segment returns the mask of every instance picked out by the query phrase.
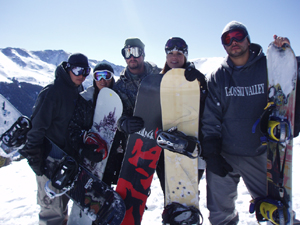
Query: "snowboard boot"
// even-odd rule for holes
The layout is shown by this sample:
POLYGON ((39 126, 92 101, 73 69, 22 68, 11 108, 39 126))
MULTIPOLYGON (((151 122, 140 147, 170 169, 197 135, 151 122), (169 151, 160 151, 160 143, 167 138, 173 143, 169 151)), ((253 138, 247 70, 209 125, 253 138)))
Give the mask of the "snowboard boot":
POLYGON ((174 202, 164 207, 165 208, 162 215, 164 225, 201 225, 203 222, 203 217, 201 213, 198 209, 193 206, 186 206, 179 203, 174 202))

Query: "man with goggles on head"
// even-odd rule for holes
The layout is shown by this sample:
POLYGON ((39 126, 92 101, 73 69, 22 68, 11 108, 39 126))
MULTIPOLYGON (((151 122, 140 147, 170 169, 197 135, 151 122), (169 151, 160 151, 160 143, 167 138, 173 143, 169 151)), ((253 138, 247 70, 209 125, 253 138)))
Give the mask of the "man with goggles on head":
POLYGON ((138 38, 128 38, 125 42, 124 47, 121 51, 122 55, 127 63, 127 67, 120 73, 120 79, 116 83, 113 88, 117 92, 121 99, 123 103, 123 113, 121 117, 118 121, 118 129, 126 134, 126 136, 142 129, 144 125, 144 122, 142 118, 133 116, 133 112, 135 105, 136 98, 139 86, 142 80, 147 76, 151 74, 159 74, 160 70, 155 64, 148 62, 144 61, 145 55, 144 48, 145 46, 142 41, 138 38))
MULTIPOLYGON (((31 117, 32 123, 32 129, 28 132, 27 137, 28 141, 25 147, 20 152, 23 156, 27 158, 30 166, 37 176, 38 191, 37 192, 38 203, 41 207, 39 215, 39 224, 62 224, 68 219, 68 198, 64 195, 55 198, 50 201, 44 190, 45 184, 48 180, 44 173, 44 161, 47 156, 53 159, 53 163, 57 162, 63 157, 60 153, 49 147, 46 137, 52 141, 61 148, 68 152, 70 150, 67 143, 68 131, 68 126, 74 110, 80 91, 83 91, 82 83, 89 74, 90 69, 87 57, 80 53, 70 55, 67 62, 63 62, 55 69, 55 80, 41 90, 39 94, 33 109, 33 113, 31 117)), ((50 188, 59 194, 59 190, 50 188)))
MULTIPOLYGON (((206 175, 207 187, 207 207, 210 212, 209 220, 211 224, 237 224, 239 220, 238 214, 235 208, 235 201, 237 198, 237 187, 241 176, 253 198, 266 196, 267 185, 266 174, 266 149, 261 147, 260 132, 252 133, 252 127, 255 122, 262 114, 267 103, 267 73, 266 58, 260 45, 251 42, 249 34, 245 26, 241 22, 233 21, 226 25, 222 33, 221 40, 222 44, 228 55, 218 69, 212 73, 208 81, 208 96, 205 102, 205 106, 202 121, 202 132, 204 136, 202 143, 203 156, 207 163, 206 175), (255 94, 246 91, 253 86, 261 88, 255 94)), ((274 35, 274 43, 280 47, 285 43, 290 44, 288 38, 281 38, 274 35)))

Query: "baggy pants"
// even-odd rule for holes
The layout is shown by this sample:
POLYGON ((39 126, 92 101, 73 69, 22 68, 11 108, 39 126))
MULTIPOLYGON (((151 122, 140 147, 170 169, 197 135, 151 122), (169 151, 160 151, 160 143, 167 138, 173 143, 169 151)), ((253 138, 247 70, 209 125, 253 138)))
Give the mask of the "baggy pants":
MULTIPOLYGON (((36 176, 38 188, 37 195, 37 202, 40 206, 39 221, 39 225, 62 225, 65 220, 67 220, 68 216, 68 204, 69 198, 65 195, 51 199, 48 197, 44 190, 44 187, 46 183, 49 179, 45 176, 36 176)), ((53 187, 50 181, 49 188, 59 194, 59 190, 53 187)))
POLYGON ((225 177, 221 177, 207 170, 206 169, 207 191, 207 207, 210 213, 209 216, 210 223, 213 225, 225 225, 237 224, 239 220, 238 213, 235 208, 235 202, 237 198, 237 187, 241 177, 242 178, 252 198, 267 196, 267 179, 266 175, 267 167, 267 154, 265 153, 255 157, 248 157, 234 156, 226 154, 222 154, 226 160, 233 168, 233 172, 228 173, 225 177))

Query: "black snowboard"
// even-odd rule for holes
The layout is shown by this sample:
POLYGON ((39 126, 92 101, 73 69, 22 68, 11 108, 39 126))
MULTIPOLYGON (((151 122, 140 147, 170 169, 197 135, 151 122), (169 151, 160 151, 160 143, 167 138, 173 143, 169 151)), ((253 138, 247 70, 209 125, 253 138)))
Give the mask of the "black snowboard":
MULTIPOLYGON (((77 204, 79 208, 89 216, 94 222, 94 224, 104 224, 119 225, 122 221, 125 214, 125 206, 124 202, 120 196, 112 188, 95 176, 88 170, 84 167, 79 164, 77 170, 75 173, 74 182, 70 185, 71 189, 64 193, 77 204)), ((46 161, 46 170, 45 175, 50 179, 54 177, 55 175, 59 178, 66 174, 60 171, 63 164, 57 164, 55 169, 52 164, 48 157, 46 161)), ((73 158, 69 156, 62 150, 52 142, 49 139, 49 145, 53 145, 50 147, 60 151, 61 151, 62 161, 64 161, 67 166, 72 164, 73 158)), ((60 185, 63 181, 63 177, 62 179, 54 184, 55 179, 53 179, 52 185, 60 185)), ((77 167, 74 164, 73 167, 77 167)))
POLYGON ((116 190, 124 200, 126 207, 126 213, 122 224, 127 225, 137 225, 141 223, 142 218, 145 208, 146 201, 148 197, 152 180, 161 152, 161 148, 156 143, 157 132, 161 127, 160 97, 159 93, 162 76, 160 73, 156 75, 149 75, 142 81, 138 92, 134 114, 136 116, 141 117, 144 121, 144 128, 140 131, 130 135, 128 141, 116 190))

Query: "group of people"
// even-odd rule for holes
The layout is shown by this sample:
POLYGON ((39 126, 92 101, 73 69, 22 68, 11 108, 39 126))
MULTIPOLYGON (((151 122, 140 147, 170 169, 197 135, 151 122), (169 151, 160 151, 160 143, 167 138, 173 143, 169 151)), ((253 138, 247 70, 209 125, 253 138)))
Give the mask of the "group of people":
MULTIPOLYGON (((69 200, 65 195, 50 200, 44 190, 45 183, 48 179, 44 176, 45 158, 52 159, 54 165, 61 157, 60 153, 46 146, 48 138, 61 148, 79 160, 86 158, 98 163, 103 157, 102 153, 94 150, 101 146, 85 144, 82 137, 91 129, 96 100, 99 92, 103 87, 112 88, 121 98, 123 105, 123 113, 117 123, 118 128, 108 161, 103 180, 110 185, 116 184, 122 161, 128 135, 141 130, 144 125, 143 118, 133 116, 136 98, 139 86, 143 78, 152 74, 163 74, 174 68, 185 68, 185 76, 188 81, 198 80, 200 84, 201 98, 200 102, 199 137, 202 147, 202 156, 206 163, 207 205, 210 213, 209 220, 211 224, 237 224, 239 220, 235 205, 235 201, 237 197, 237 187, 241 176, 253 198, 266 195, 266 150, 262 151, 259 133, 251 134, 252 126, 262 113, 267 103, 267 77, 266 58, 260 45, 251 43, 249 34, 246 27, 240 22, 232 21, 225 26, 221 36, 221 42, 228 55, 218 69, 210 75, 204 76, 188 59, 188 46, 182 38, 176 37, 169 38, 165 46, 166 62, 162 70, 155 64, 145 61, 144 43, 139 38, 127 38, 121 52, 127 64, 126 68, 121 72, 119 80, 115 83, 113 67, 106 63, 98 63, 93 70, 93 85, 84 90, 82 84, 91 71, 87 57, 80 53, 73 54, 56 68, 54 81, 42 89, 33 108, 32 121, 32 128, 27 134, 28 142, 22 151, 26 153, 29 165, 36 174, 38 186, 38 203, 41 207, 39 215, 39 224, 51 225, 66 224, 68 217, 67 205, 69 200), (262 85, 263 90, 255 95, 226 95, 226 89, 233 87, 249 87, 255 85, 262 85)), ((156 171, 164 193, 164 154, 161 154, 156 171)), ((274 42, 277 46, 281 46, 285 43, 290 44, 288 39, 274 36, 274 42)), ((296 120, 294 136, 298 136, 300 125, 296 120)), ((199 167, 199 182, 206 167, 199 167)), ((296 119, 300 112, 296 110, 296 119)))

